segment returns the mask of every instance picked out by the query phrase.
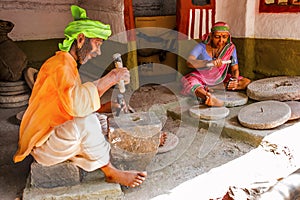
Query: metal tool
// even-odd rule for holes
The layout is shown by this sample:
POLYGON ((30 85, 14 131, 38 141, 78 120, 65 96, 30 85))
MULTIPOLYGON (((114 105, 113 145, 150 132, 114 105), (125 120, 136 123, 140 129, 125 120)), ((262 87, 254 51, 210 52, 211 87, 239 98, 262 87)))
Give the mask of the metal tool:
POLYGON ((117 118, 120 114, 122 110, 125 114, 129 112, 132 113, 134 113, 135 112, 133 108, 126 103, 125 99, 123 94, 118 94, 117 97, 117 101, 120 106, 121 107, 117 109, 116 114, 117 118))
MULTIPOLYGON (((231 60, 226 60, 221 62, 223 63, 221 64, 230 64, 231 62, 231 60)), ((208 67, 212 67, 215 65, 211 62, 210 62, 205 65, 208 67)))

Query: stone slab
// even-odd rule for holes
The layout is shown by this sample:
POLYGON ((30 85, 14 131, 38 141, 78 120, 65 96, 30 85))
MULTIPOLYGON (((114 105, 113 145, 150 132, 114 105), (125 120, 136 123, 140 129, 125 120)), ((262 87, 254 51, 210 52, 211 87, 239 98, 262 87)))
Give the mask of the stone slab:
POLYGON ((224 106, 227 107, 232 107, 239 106, 247 104, 248 100, 248 96, 245 94, 241 92, 228 91, 224 90, 214 90, 216 91, 212 93, 215 97, 223 101, 224 101, 224 106))
POLYGON ((289 105, 291 109, 291 118, 290 116, 289 120, 295 120, 300 118, 300 102, 296 101, 285 101, 287 102, 283 102, 289 105))
POLYGON ((248 105, 241 109, 239 113, 238 114, 238 119, 241 124, 246 127, 253 129, 271 129, 281 125, 288 121, 291 115, 291 111, 290 107, 286 104, 282 102, 269 100, 270 101, 266 101, 258 102, 248 105))
POLYGON ((300 76, 278 76, 280 77, 276 77, 266 78, 262 79, 251 82, 247 87, 247 94, 249 98, 259 101, 266 100, 273 100, 284 101, 299 100, 300 98, 300 76))
POLYGON ((146 137, 152 136, 158 133, 162 128, 162 123, 155 113, 153 112, 134 112, 136 113, 121 114, 119 117, 109 118, 109 127, 116 129, 121 129, 129 133, 133 136, 140 137, 146 137))
POLYGON ((89 181, 83 182, 78 185, 65 187, 47 188, 36 188, 26 187, 23 192, 23 200, 73 200, 77 199, 84 200, 124 200, 124 195, 119 184, 108 183, 103 179, 99 179, 95 181, 89 181))
POLYGON ((31 176, 30 183, 31 187, 44 188, 50 188, 66 186, 72 186, 80 183, 80 171, 78 167, 69 162, 65 162, 61 163, 51 166, 43 166, 37 163, 38 162, 33 162, 31 165, 30 178, 31 176))
POLYGON ((216 120, 225 118, 229 113, 229 109, 225 107, 208 107, 204 105, 198 105, 191 107, 189 110, 190 115, 195 118, 199 119, 216 120))
POLYGON ((158 117, 152 112, 138 112, 134 113, 124 114, 114 118, 109 119, 109 124, 110 130, 108 134, 109 141, 111 145, 111 153, 112 157, 111 162, 118 168, 124 170, 145 170, 147 166, 151 161, 156 154, 158 150, 160 138, 160 132, 162 128, 162 123, 158 117))

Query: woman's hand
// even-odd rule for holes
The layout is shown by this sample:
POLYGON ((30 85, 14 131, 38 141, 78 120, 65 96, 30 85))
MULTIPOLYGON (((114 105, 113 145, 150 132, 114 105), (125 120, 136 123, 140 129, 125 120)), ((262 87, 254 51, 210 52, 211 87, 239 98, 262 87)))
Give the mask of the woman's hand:
POLYGON ((226 89, 229 90, 233 90, 237 89, 238 85, 238 79, 236 78, 230 78, 228 82, 227 87, 226 89))
POLYGON ((218 58, 218 59, 212 61, 215 67, 221 67, 222 65, 222 59, 218 58))

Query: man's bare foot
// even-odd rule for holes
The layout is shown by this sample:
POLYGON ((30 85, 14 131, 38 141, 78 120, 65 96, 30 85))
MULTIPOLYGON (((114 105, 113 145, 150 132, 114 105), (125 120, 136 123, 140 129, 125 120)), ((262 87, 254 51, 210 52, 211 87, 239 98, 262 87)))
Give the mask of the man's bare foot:
POLYGON ((224 104, 224 102, 223 101, 218 99, 212 95, 208 92, 207 91, 206 96, 205 104, 208 106, 222 107, 224 104))
POLYGON ((167 139, 167 133, 163 131, 162 130, 160 137, 160 141, 159 145, 160 147, 164 145, 167 139))
POLYGON ((147 172, 131 171, 124 171, 117 169, 110 163, 109 164, 101 168, 101 169, 104 173, 106 177, 106 182, 113 183, 118 183, 124 186, 131 187, 133 188, 138 186, 143 183, 147 176, 147 172))

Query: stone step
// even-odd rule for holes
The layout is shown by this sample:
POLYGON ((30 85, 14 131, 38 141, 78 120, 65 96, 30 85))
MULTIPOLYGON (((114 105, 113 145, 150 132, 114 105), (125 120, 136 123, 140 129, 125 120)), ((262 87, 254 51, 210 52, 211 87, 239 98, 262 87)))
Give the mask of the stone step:
POLYGON ((277 130, 283 129, 292 125, 300 121, 298 120, 289 121, 282 125, 273 129, 269 130, 256 130, 244 127, 240 124, 237 117, 240 110, 244 107, 254 102, 250 101, 245 105, 228 108, 230 112, 228 116, 224 119, 217 120, 213 120, 197 119, 190 116, 189 111, 190 108, 195 105, 195 100, 191 98, 182 98, 179 103, 173 103, 166 105, 167 109, 167 114, 174 119, 179 119, 193 126, 201 128, 207 129, 215 127, 222 127, 222 135, 230 137, 235 139, 240 140, 251 145, 255 147, 259 145, 262 139, 266 136, 277 130))
POLYGON ((43 166, 34 161, 31 166, 31 172, 27 180, 26 186, 23 192, 23 200, 56 200, 75 199, 104 200, 110 199, 111 200, 119 200, 123 199, 124 195, 119 184, 109 183, 105 182, 104 174, 99 170, 91 172, 86 172, 80 169, 71 163, 67 162, 62 163, 52 166, 43 166))

